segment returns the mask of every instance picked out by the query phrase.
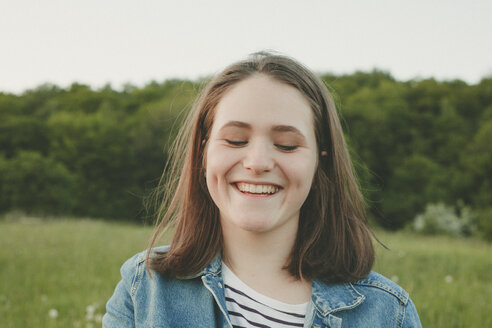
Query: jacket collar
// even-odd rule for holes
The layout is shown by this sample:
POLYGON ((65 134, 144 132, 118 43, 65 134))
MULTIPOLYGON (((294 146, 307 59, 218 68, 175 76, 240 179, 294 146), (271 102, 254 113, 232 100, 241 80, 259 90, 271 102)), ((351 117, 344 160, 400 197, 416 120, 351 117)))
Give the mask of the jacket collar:
POLYGON ((351 283, 327 284, 318 280, 312 282, 312 301, 322 315, 326 316, 331 313, 339 311, 353 308, 359 305, 364 301, 365 297, 356 290, 351 283))
POLYGON ((210 274, 217 275, 221 273, 222 269, 222 264, 221 253, 219 252, 207 267, 202 271, 204 275, 205 274, 210 274))
POLYGON ((216 276, 220 275, 222 268, 222 266, 221 253, 219 252, 207 267, 201 271, 195 274, 190 276, 180 277, 178 278, 184 280, 193 279, 201 276, 208 275, 212 275, 216 276))
MULTIPOLYGON (((326 316, 331 313, 356 307, 364 301, 365 297, 356 290, 351 283, 331 284, 327 284, 316 279, 312 284, 312 300, 314 305, 323 316, 326 316)), ((190 279, 205 275, 220 276, 222 269, 221 254, 219 253, 205 269, 195 275, 182 278, 185 279, 190 279)))

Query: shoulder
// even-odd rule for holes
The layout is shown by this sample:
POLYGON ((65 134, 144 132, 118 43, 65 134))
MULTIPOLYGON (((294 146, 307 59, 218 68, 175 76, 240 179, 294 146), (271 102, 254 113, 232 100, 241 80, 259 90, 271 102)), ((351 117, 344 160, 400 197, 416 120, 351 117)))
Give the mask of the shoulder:
POLYGON ((169 250, 168 246, 163 246, 140 252, 127 259, 121 268, 122 279, 117 285, 113 294, 106 306, 106 313, 103 319, 103 327, 156 327, 155 322, 165 326, 197 327, 205 321, 205 326, 213 326, 208 323, 214 318, 210 314, 202 309, 213 308, 213 297, 203 285, 202 279, 181 279, 163 276, 151 269, 147 269, 146 263, 147 259, 169 250), (203 315, 198 316, 188 314, 201 312, 203 315))
POLYGON ((147 250, 142 251, 132 256, 123 263, 122 269, 130 269, 135 267, 136 266, 143 264, 146 260, 148 252, 150 252, 150 256, 148 257, 152 257, 152 256, 160 253, 164 253, 168 251, 170 247, 167 245, 163 246, 160 246, 147 250))
POLYGON ((366 278, 353 282, 352 281, 352 285, 359 291, 363 294, 377 291, 390 298, 396 298, 400 302, 405 305, 409 302, 409 294, 401 287, 397 284, 391 280, 380 274, 376 272, 372 271, 366 278))
POLYGON ((158 246, 151 249, 144 250, 132 256, 128 259, 127 259, 123 265, 123 267, 129 266, 133 266, 141 264, 145 262, 147 257, 148 252, 150 252, 150 256, 148 257, 151 257, 158 254, 165 253, 170 249, 170 245, 164 245, 162 246, 158 246))
MULTIPOLYGON (((147 256, 147 251, 143 251, 136 254, 125 261, 120 270, 121 274, 121 279, 118 283, 113 294, 106 304, 106 312, 103 318, 103 327, 135 327, 135 323, 142 315, 136 312, 136 304, 142 304, 145 299, 137 296, 139 288, 146 280, 145 264, 145 260, 147 256)), ((158 251, 166 251, 166 247, 155 249, 158 251)))
POLYGON ((420 320, 416 309, 408 293, 403 288, 393 281, 380 274, 372 271, 366 278, 350 283, 356 291, 365 297, 360 308, 366 310, 372 314, 374 320, 384 320, 395 321, 397 327, 421 327, 420 320))
POLYGON ((348 283, 328 284, 318 281, 313 281, 313 296, 312 300, 319 315, 325 319, 321 320, 331 320, 329 315, 333 316, 333 320, 343 320, 344 326, 351 327, 398 327, 402 328, 413 327, 421 327, 417 312, 407 292, 396 283, 377 273, 371 272, 368 276, 363 279, 348 283))
POLYGON ((135 285, 139 283, 140 278, 145 275, 145 264, 147 257, 148 252, 150 252, 149 258, 160 253, 164 253, 169 250, 169 246, 161 246, 150 249, 142 251, 134 255, 125 261, 121 267, 120 272, 121 272, 122 280, 126 281, 133 286, 129 286, 131 290, 135 290, 135 285))

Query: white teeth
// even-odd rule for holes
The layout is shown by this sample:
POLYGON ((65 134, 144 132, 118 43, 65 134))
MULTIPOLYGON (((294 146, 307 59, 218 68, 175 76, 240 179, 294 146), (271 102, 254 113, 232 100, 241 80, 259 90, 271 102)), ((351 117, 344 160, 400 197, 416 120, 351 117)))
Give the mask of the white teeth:
POLYGON ((278 187, 271 185, 260 185, 244 183, 237 183, 237 187, 241 192, 245 192, 257 194, 273 194, 277 192, 278 191, 278 187))

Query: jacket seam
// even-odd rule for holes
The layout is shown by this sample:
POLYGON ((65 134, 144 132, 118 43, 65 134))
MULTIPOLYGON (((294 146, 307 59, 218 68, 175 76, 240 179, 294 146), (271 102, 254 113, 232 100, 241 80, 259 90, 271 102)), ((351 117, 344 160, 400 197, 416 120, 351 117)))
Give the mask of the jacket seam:
POLYGON ((355 293, 353 296, 355 297, 355 301, 351 304, 329 309, 328 311, 323 311, 317 303, 313 301, 314 306, 317 310, 317 312, 321 314, 324 318, 325 317, 330 314, 335 313, 342 311, 350 310, 360 305, 366 298, 363 294, 359 293, 352 283, 347 283, 351 290, 351 293, 355 293))
POLYGON ((216 304, 219 308, 230 327, 232 328, 233 326, 227 314, 227 309, 223 309, 223 308, 218 299, 217 296, 210 286, 208 284, 206 281, 206 275, 203 275, 201 276, 202 284, 212 295, 214 299, 216 304))
POLYGON ((137 257, 135 265, 135 272, 132 281, 130 293, 133 301, 135 301, 134 297, 135 297, 139 284, 140 283, 142 274, 141 265, 145 260, 145 257, 143 257, 141 252, 137 257))
POLYGON ((358 285, 371 287, 374 287, 385 291, 394 296, 398 299, 400 303, 406 305, 408 301, 408 296, 402 293, 398 292, 391 288, 383 284, 373 283, 358 282, 353 284, 358 285))
POLYGON ((403 327, 406 311, 406 306, 405 306, 402 304, 400 304, 398 318, 398 326, 399 328, 403 327))
POLYGON ((358 297, 356 301, 352 304, 346 306, 342 306, 337 308, 332 309, 329 311, 322 313, 318 306, 316 306, 321 314, 325 317, 330 314, 336 313, 338 312, 350 310, 355 308, 361 304, 365 299, 365 296, 363 295, 359 297, 358 297))

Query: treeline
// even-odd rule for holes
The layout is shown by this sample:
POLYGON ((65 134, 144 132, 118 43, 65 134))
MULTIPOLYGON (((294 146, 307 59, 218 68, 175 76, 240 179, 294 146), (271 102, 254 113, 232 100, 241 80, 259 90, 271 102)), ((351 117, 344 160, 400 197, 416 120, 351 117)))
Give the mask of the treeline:
MULTIPOLYGON (((44 85, 19 95, 0 93, 0 212, 19 210, 27 213, 100 217, 141 221, 147 215, 142 202, 156 185, 168 156, 168 145, 200 87, 201 82, 169 80, 162 83, 153 82, 141 88, 128 85, 120 92, 107 86, 97 91, 78 83, 66 89, 51 85, 44 85)), ((372 218, 385 228, 396 229, 403 227, 430 203, 467 204, 485 219, 492 211, 492 78, 486 78, 474 86, 458 80, 441 82, 431 79, 405 82, 397 81, 388 73, 376 71, 337 76, 327 74, 322 77, 334 94, 372 218)))

